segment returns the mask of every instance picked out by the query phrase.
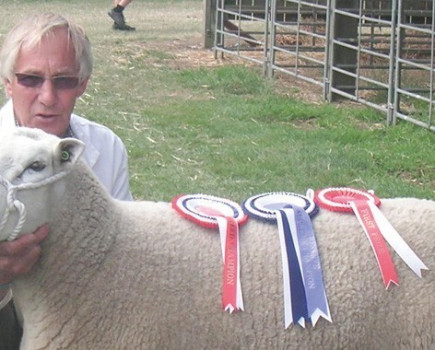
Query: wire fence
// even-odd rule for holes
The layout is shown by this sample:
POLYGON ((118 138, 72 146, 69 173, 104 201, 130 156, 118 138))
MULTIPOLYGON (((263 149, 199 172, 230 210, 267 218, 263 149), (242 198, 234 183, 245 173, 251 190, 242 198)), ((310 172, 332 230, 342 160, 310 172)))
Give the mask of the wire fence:
POLYGON ((265 74, 271 77, 278 73, 288 74, 321 87, 325 99, 333 101, 342 97, 365 104, 385 113, 388 124, 395 124, 399 118, 435 131, 434 110, 434 63, 435 1, 427 0, 220 0, 211 6, 214 55, 233 55, 262 65, 265 74))

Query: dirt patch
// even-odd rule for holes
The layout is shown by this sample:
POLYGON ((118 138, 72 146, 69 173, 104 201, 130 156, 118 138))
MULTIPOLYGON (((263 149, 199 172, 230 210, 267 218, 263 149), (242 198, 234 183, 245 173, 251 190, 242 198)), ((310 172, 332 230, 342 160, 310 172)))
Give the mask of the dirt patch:
MULTIPOLYGON (((241 59, 235 55, 218 52, 216 55, 212 49, 204 49, 202 43, 189 39, 191 40, 175 40, 170 43, 161 43, 154 48, 168 53, 173 57, 172 62, 173 66, 180 69, 186 68, 217 67, 227 65, 234 65, 238 64, 251 67, 261 68, 259 64, 241 59)), ((290 75, 280 73, 276 73, 274 79, 278 90, 282 93, 294 98, 307 102, 315 104, 320 104, 325 103, 322 88, 311 83, 305 82, 290 75)), ((153 48, 147 45, 148 50, 153 48)))

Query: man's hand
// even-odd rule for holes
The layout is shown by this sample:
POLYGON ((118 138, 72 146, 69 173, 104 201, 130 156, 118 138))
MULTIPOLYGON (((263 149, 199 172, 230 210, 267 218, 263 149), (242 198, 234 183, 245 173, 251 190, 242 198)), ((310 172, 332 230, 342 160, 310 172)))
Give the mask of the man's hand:
MULTIPOLYGON (((0 286, 12 282, 17 277, 29 272, 34 265, 38 260, 41 254, 41 248, 40 244, 47 236, 49 231, 48 227, 45 225, 39 228, 32 234, 25 234, 13 241, 9 242, 0 242, 0 286)), ((6 293, 0 290, 0 298, 6 293)))

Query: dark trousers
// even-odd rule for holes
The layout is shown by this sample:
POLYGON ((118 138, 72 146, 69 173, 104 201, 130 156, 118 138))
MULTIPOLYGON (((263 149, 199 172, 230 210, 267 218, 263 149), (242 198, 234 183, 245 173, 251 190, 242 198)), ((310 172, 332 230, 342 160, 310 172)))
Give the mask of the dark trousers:
POLYGON ((14 306, 12 301, 0 311, 0 350, 19 350, 22 334, 22 330, 18 323, 14 306))

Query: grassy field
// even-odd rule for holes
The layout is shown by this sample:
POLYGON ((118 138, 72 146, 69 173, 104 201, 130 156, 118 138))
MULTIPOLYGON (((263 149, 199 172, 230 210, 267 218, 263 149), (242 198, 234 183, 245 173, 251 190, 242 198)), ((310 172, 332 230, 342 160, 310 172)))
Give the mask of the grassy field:
POLYGON ((2 37, 17 19, 33 11, 55 11, 72 18, 85 27, 94 46, 95 70, 87 92, 78 102, 76 112, 110 127, 124 140, 129 152, 132 191, 136 199, 167 200, 180 193, 205 193, 242 201, 249 196, 267 191, 285 191, 305 193, 308 188, 316 189, 333 186, 347 186, 374 190, 380 197, 400 197, 407 196, 435 199, 435 133, 403 122, 394 127, 384 126, 385 117, 369 108, 350 103, 329 104, 322 102, 312 86, 282 78, 270 81, 262 77, 260 67, 250 66, 234 58, 215 60, 212 51, 202 49, 203 5, 200 0, 148 1, 135 0, 125 12, 128 23, 138 29, 134 32, 113 31, 107 13, 112 1, 32 1, 17 0, 12 2, 2 1, 0 31, 2 37))

